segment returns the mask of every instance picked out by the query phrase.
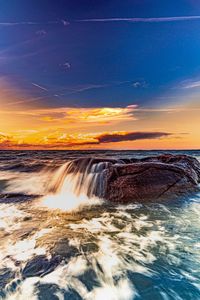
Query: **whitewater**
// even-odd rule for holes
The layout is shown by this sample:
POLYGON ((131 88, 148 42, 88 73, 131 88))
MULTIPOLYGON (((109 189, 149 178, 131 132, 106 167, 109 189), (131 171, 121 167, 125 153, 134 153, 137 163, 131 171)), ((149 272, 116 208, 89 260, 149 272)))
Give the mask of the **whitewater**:
MULTIPOLYGON (((166 202, 137 203, 133 201, 131 205, 113 205, 107 202, 104 196, 104 175, 110 159, 115 158, 118 164, 122 163, 121 159, 134 157, 138 158, 160 154, 162 151, 0 151, 0 299, 16 300, 44 300, 68 299, 73 300, 102 300, 162 299, 167 300, 176 299, 191 300, 200 299, 200 194, 196 193, 189 196, 185 199, 178 200, 173 198, 166 202), (99 157, 107 158, 108 162, 94 162, 99 157), (76 163, 83 157, 82 163, 76 163)), ((200 160, 200 151, 170 151, 174 154, 179 153, 191 155, 200 160)))

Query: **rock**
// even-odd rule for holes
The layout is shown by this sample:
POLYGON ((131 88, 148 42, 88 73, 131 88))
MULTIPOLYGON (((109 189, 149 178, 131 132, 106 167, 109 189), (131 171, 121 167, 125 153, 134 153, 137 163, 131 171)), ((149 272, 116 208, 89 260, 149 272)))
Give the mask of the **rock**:
POLYGON ((72 257, 78 256, 79 254, 79 252, 77 248, 71 245, 70 244, 68 239, 66 238, 62 238, 56 243, 54 248, 53 251, 57 256, 64 258, 68 260, 72 257))
POLYGON ((97 158, 85 157, 73 160, 58 170, 56 175, 50 183, 48 188, 48 192, 56 193, 60 191, 66 176, 70 175, 73 179, 74 193, 79 196, 82 193, 86 193, 88 197, 95 196, 102 198, 115 203, 126 203, 147 201, 179 197, 188 193, 198 190, 198 185, 200 182, 200 164, 198 160, 192 157, 185 155, 179 155, 166 154, 153 157, 117 159, 105 158, 97 158))
MULTIPOLYGON (((5 289, 5 286, 15 278, 15 274, 14 271, 10 270, 12 269, 7 268, 3 268, 1 269, 0 270, 0 290, 1 292, 4 287, 5 289)), ((1 297, 1 293, 0 295, 1 297)))
POLYGON ((34 257, 32 260, 28 261, 24 268, 22 272, 22 274, 24 278, 38 276, 43 276, 47 274, 52 272, 59 264, 61 262, 61 258, 58 256, 56 256, 50 259, 46 258, 46 256, 42 255, 41 255, 34 257))
POLYGON ((104 196, 107 200, 117 203, 128 203, 136 201, 138 202, 171 198, 178 197, 198 189, 198 184, 200 181, 200 164, 196 158, 184 155, 172 155, 168 154, 166 155, 162 155, 155 157, 149 157, 141 159, 134 159, 129 161, 131 162, 124 161, 124 164, 109 164, 105 174, 106 188, 104 196))

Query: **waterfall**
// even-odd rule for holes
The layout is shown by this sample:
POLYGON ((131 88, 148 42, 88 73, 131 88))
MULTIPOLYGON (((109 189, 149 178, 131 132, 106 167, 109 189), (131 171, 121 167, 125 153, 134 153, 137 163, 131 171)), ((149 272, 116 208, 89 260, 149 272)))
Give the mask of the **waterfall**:
POLYGON ((80 205, 96 203, 100 199, 104 198, 105 188, 105 171, 111 163, 110 161, 102 161, 95 159, 87 158, 85 159, 81 159, 75 160, 68 162, 63 165, 54 173, 52 178, 47 185, 46 192, 47 196, 44 197, 44 203, 52 208, 71 209, 75 208, 80 205))
POLYGON ((21 173, 17 172, 11 174, 7 172, 5 179, 10 179, 9 182, 4 191, 6 193, 14 193, 35 196, 39 197, 40 204, 52 208, 59 208, 65 210, 70 210, 80 206, 81 205, 89 205, 94 204, 105 198, 107 169, 114 164, 123 164, 125 161, 108 158, 89 158, 81 158, 72 160, 65 163, 56 169, 48 166, 43 168, 40 172, 34 172, 30 173, 22 172, 21 173))

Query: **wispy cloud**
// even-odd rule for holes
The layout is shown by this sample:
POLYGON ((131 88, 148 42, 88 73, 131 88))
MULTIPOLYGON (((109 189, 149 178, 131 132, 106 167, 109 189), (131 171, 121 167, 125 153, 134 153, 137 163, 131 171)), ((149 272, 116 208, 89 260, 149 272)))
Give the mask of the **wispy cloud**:
POLYGON ((182 83, 181 87, 184 89, 188 89, 199 88, 200 86, 200 81, 186 81, 182 83))
POLYGON ((67 70, 71 69, 71 65, 67 60, 66 62, 59 64, 59 67, 64 71, 69 71, 67 70))
POLYGON ((26 21, 22 22, 24 21, 16 22, 0 22, 0 26, 10 27, 11 26, 19 26, 36 25, 40 25, 38 26, 45 25, 54 25, 58 24, 59 26, 59 24, 65 26, 69 25, 69 22, 68 22, 64 20, 59 20, 57 21, 40 22, 30 21, 26 21))
POLYGON ((32 85, 42 90, 47 91, 48 91, 48 89, 38 84, 34 83, 32 83, 32 85))
MULTIPOLYGON (((18 79, 17 84, 22 87, 20 88, 15 88, 16 84, 14 78, 11 82, 10 80, 6 78, 5 80, 4 79, 5 83, 3 87, 7 84, 7 90, 10 91, 11 97, 6 97, 13 99, 10 101, 6 101, 6 106, 16 106, 20 104, 29 104, 33 102, 37 102, 42 103, 43 101, 47 101, 51 98, 57 98, 61 99, 61 95, 56 91, 44 86, 41 84, 24 80, 18 79), (18 93, 18 97, 14 97, 11 95, 16 94, 15 91, 18 93), (6 82, 7 79, 8 82, 6 82)), ((2 89, 1 89, 0 90, 0 98, 1 100, 2 89)), ((1 88, 1 79, 0 77, 0 88, 1 88)))
MULTIPOLYGON (((112 108, 108 107, 94 108, 73 108, 68 107, 54 108, 43 109, 21 110, 15 111, 15 115, 30 116, 34 117, 36 121, 41 120, 47 122, 53 122, 55 125, 55 122, 62 123, 71 123, 80 125, 80 123, 87 124, 89 123, 94 124, 117 122, 126 121, 131 120, 131 121, 135 120, 134 113, 137 107, 135 104, 130 107, 118 107, 112 108)), ((2 113, 6 113, 4 110, 2 113)))
POLYGON ((47 31, 43 29, 36 31, 36 35, 41 36, 45 36, 47 33, 47 31))
POLYGON ((135 88, 144 88, 148 87, 148 85, 146 81, 142 80, 143 81, 139 80, 134 82, 133 81, 132 86, 135 88))
POLYGON ((37 25, 41 26, 50 25, 60 25, 67 26, 74 22, 122 22, 143 23, 151 23, 170 22, 185 21, 198 20, 200 19, 200 15, 196 15, 194 16, 180 16, 160 17, 139 18, 134 17, 132 18, 120 18, 122 17, 114 18, 101 18, 81 19, 73 20, 69 22, 69 21, 61 19, 61 20, 42 22, 31 21, 27 21, 11 22, 13 21, 7 22, 0 22, 0 26, 8 27, 17 26, 32 26, 37 25))
POLYGON ((142 23, 152 23, 169 22, 186 21, 195 20, 199 20, 200 18, 200 16, 196 15, 198 16, 181 16, 165 17, 147 18, 99 18, 85 19, 81 19, 75 21, 77 22, 123 22, 142 23))
POLYGON ((59 91, 59 92, 63 92, 65 91, 67 92, 59 95, 64 95, 66 96, 79 93, 96 89, 99 89, 113 87, 117 87, 130 84, 130 86, 139 87, 148 87, 148 83, 145 81, 140 81, 134 82, 131 80, 128 80, 124 81, 112 82, 101 84, 95 84, 91 83, 80 85, 70 87, 59 91), (137 85, 134 85, 135 84, 137 85))
POLYGON ((71 90, 63 95, 70 95, 80 93, 86 91, 92 90, 95 89, 104 88, 110 86, 107 84, 86 84, 82 85, 77 85, 77 86, 66 89, 67 90, 71 90))
POLYGON ((67 70, 71 68, 71 64, 69 62, 65 62, 63 65, 64 69, 67 70))
POLYGON ((67 26, 74 22, 122 22, 143 23, 151 23, 168 22, 187 21, 194 20, 198 20, 200 19, 200 15, 197 15, 193 16, 180 16, 160 17, 139 18, 134 17, 132 18, 120 18, 122 17, 114 18, 101 18, 81 19, 73 20, 69 22, 69 21, 61 19, 62 20, 49 21, 45 22, 27 21, 11 22, 13 21, 7 22, 0 22, 0 26, 8 27, 15 26, 32 26, 37 25, 41 26, 50 25, 60 25, 67 26))
POLYGON ((67 26, 71 23, 69 21, 62 19, 61 22, 64 26, 67 26))
POLYGON ((48 101, 48 96, 41 96, 43 97, 38 97, 27 99, 27 98, 24 100, 17 100, 17 99, 14 101, 8 102, 6 103, 6 107, 14 106, 18 106, 20 104, 26 104, 39 101, 47 99, 48 101))

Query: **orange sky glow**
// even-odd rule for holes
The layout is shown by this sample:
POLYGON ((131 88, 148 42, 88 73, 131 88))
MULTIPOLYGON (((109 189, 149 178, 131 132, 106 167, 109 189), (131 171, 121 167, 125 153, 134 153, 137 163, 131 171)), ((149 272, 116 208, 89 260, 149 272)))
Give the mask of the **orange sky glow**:
POLYGON ((200 136, 199 127, 200 123, 199 116, 200 108, 193 103, 189 105, 181 106, 174 106, 162 108, 141 108, 136 105, 112 108, 107 107, 95 108, 72 108, 68 107, 52 108, 46 108, 24 107, 23 103, 17 107, 7 106, 5 100, 0 113, 0 149, 101 149, 198 149, 200 144, 200 136))

